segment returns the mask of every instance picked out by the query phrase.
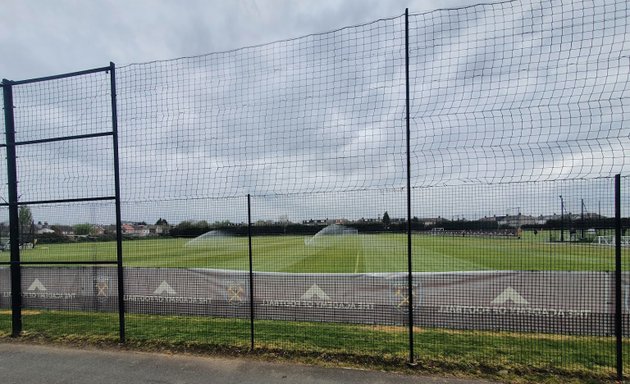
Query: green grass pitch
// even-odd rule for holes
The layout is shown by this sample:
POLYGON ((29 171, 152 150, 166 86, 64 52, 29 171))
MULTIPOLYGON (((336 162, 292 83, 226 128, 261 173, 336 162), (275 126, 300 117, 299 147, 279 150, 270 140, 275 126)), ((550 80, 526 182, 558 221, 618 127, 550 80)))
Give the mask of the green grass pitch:
MULTIPOLYGON (((586 243, 550 242, 544 234, 525 233, 522 239, 506 238, 432 236, 428 234, 413 234, 412 240, 413 270, 419 272, 475 271, 480 270, 561 270, 584 271, 614 271, 614 247, 586 243)), ((256 271, 304 273, 334 273, 401 272, 407 269, 407 238, 405 234, 360 234, 350 236, 328 237, 316 246, 305 244, 306 236, 257 236, 252 238, 253 267, 256 271)), ((221 237, 212 240, 200 247, 186 247, 189 239, 167 238, 150 238, 123 242, 124 266, 135 267, 207 268, 242 270, 248 270, 248 239, 244 237, 221 237)), ((85 242, 66 244, 48 244, 21 251, 21 261, 99 261, 116 259, 116 242, 85 242)), ((624 249, 622 253, 624 270, 629 270, 630 250, 624 249)), ((0 261, 9 261, 9 252, 1 252, 0 261)))
MULTIPOLYGON (((416 360, 432 372, 444 372, 475 376, 482 372, 499 381, 567 383, 611 381, 614 376, 614 337, 599 337, 416 328, 415 333, 416 360)), ((414 271, 427 272, 490 270, 547 270, 614 271, 615 247, 583 243, 554 243, 546 235, 525 233, 522 239, 511 238, 453 237, 414 234, 411 239, 414 271)), ((256 320, 256 348, 262 355, 267 349, 274 357, 279 348, 286 355, 329 361, 331 356, 351 364, 378 369, 391 369, 404 366, 408 352, 407 327, 367 326, 345 324, 256 320)), ((405 272, 407 265, 407 238, 405 234, 360 234, 327 239, 316 246, 308 246, 304 236, 258 236, 252 238, 253 265, 256 271, 332 273, 405 272)), ((167 350, 247 350, 249 341, 249 324, 246 320, 187 316, 166 316, 127 314, 127 343, 133 348, 167 350)), ((215 238, 203 247, 186 247, 189 239, 151 238, 123 242, 124 265, 134 267, 208 268, 248 270, 248 239, 244 237, 215 238)), ((24 320, 24 338, 97 345, 117 344, 117 314, 38 310, 25 313, 24 320)), ((116 242, 41 245, 20 252, 23 261, 69 261, 116 260, 116 242)), ((3 309, 0 313, 0 341, 10 339, 11 312, 3 309)), ((630 250, 623 249, 624 270, 629 270, 630 250)), ((1 252, 0 261, 9 261, 9 252, 1 252)), ((626 353, 623 363, 625 371, 630 365, 626 353)), ((624 338, 624 348, 628 347, 628 340, 624 338)))

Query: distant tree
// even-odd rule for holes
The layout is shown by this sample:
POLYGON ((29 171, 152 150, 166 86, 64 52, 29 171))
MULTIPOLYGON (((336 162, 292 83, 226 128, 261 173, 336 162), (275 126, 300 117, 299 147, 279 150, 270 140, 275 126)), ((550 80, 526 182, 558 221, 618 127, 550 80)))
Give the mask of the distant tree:
POLYGON ((193 221, 187 220, 181 222, 169 231, 172 236, 191 237, 195 237, 200 235, 209 231, 209 227, 207 221, 193 221))
POLYGON ((385 227, 389 227, 391 220, 389 215, 387 211, 385 211, 385 213, 383 215, 382 221, 385 227))
POLYGON ((37 243, 40 244, 47 244, 60 243, 69 242, 69 240, 66 236, 56 233, 43 233, 39 235, 38 234, 37 243))
POLYGON ((22 205, 19 210, 18 217, 20 240, 19 239, 20 244, 29 243, 29 242, 34 243, 34 223, 32 213, 28 206, 22 205))
POLYGON ((92 232, 93 228, 92 224, 86 223, 82 224, 77 224, 73 226, 74 231, 75 235, 90 235, 92 232))
POLYGON ((167 226, 168 224, 167 220, 160 218, 159 218, 157 222, 154 224, 157 226, 167 226))

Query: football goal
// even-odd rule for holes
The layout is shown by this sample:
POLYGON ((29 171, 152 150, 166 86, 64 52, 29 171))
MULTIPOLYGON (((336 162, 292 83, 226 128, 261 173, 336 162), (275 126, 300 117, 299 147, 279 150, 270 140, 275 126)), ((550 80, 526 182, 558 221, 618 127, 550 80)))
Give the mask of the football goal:
MULTIPOLYGON (((597 236, 596 243, 600 245, 615 246, 615 237, 614 235, 610 235, 608 236, 597 236)), ((621 246, 626 247, 630 247, 630 236, 622 236, 621 239, 621 246)))

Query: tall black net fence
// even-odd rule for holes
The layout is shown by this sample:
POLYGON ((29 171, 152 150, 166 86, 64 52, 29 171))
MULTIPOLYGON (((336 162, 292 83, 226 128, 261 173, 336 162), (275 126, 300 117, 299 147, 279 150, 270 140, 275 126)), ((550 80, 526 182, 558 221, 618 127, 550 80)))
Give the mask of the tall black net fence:
POLYGON ((6 320, 13 318, 13 334, 16 334, 16 306, 21 312, 17 315, 27 333, 55 338, 71 338, 76 335, 91 334, 114 340, 118 337, 117 312, 119 308, 117 294, 118 278, 115 266, 117 259, 116 239, 114 143, 112 139, 113 113, 111 103, 112 94, 110 73, 103 69, 80 75, 3 84, 3 88, 11 88, 13 124, 6 124, 6 134, 3 138, 1 176, 9 188, 0 195, 3 211, 0 217, 0 227, 7 226, 6 232, 0 235, 0 255, 3 304, 13 309, 2 314, 6 320), (15 207, 17 222, 9 224, 10 210, 15 207), (19 291, 9 283, 16 276, 20 279, 19 291), (8 232, 11 226, 17 226, 17 235, 14 239, 8 232), (11 298, 17 294, 20 298, 20 305, 14 305, 11 298), (11 187, 16 187, 17 197, 11 197, 11 187), (17 252, 11 250, 15 245, 17 252))
POLYGON ((120 112, 122 157, 130 159, 121 170, 124 201, 135 201, 244 196, 249 193, 254 195, 344 191, 403 186, 405 177, 404 85, 404 20, 399 17, 327 33, 245 49, 190 58, 126 66, 119 71, 120 112))
MULTIPOLYGON (((11 309, 11 277, 8 268, 4 265, 0 265, 0 333, 6 335, 11 333, 11 319, 10 315, 11 309)), ((8 242, 9 236, 9 232, 8 213, 6 208, 2 208, 0 211, 0 243, 4 245, 8 242)), ((0 255, 2 257, 0 261, 9 261, 8 253, 3 251, 0 255)))
MULTIPOLYGON (((15 135, 15 143, 26 143, 16 147, 16 159, 20 185, 18 191, 21 202, 111 196, 114 190, 113 143, 110 137, 87 137, 82 139, 44 142, 39 142, 50 139, 105 133, 112 130, 110 74, 102 72, 86 75, 20 85, 13 88, 15 135)), ((8 171, 5 165, 1 172, 8 171)))
MULTIPOLYGON (((627 345, 628 323, 627 257, 628 249, 627 178, 621 178, 621 217, 615 217, 615 174, 627 174, 629 65, 628 4, 622 1, 513 1, 383 19, 335 31, 225 52, 121 67, 116 71, 115 94, 107 72, 13 86, 15 110, 19 201, 32 217, 20 229, 21 261, 37 263, 22 268, 25 330, 59 338, 96 333, 115 340, 116 312, 121 310, 115 262, 120 238, 124 265, 124 329, 130 342, 162 343, 180 348, 224 348, 241 351, 252 349, 344 360, 400 364, 409 361, 450 371, 556 373, 569 377, 609 379, 628 366, 627 353, 618 365, 619 347, 627 345), (119 146, 102 132, 112 130, 111 97, 117 95, 119 146), (116 186, 115 150, 119 148, 120 195, 108 201, 116 186), (122 223, 116 223, 116 202, 121 203, 122 223), (73 137, 73 142, 47 141, 51 137, 73 137), (78 265, 54 265, 63 259, 78 265)), ((9 253, 0 251, 0 333, 10 326, 9 253)), ((4 242, 9 213, 0 212, 0 239, 4 242)), ((1 166, 2 177, 8 178, 6 163, 1 166)))
MULTIPOLYGON (((7 270, 5 265, 0 265, 0 292, 0 310, 2 314, 0 317, 0 332, 5 335, 11 333, 11 319, 9 315, 11 306, 10 296, 11 288, 11 284, 10 275, 7 270)), ((2 221, 0 225, 0 237, 2 243, 5 243, 8 239, 8 214, 6 209, 0 209, 2 221)), ((6 153, 3 148, 0 159, 3 163, 1 168, 6 169, 6 153)), ((4 113, 0 113, 0 124, 5 125, 4 113)), ((4 106, 4 94, 0 99, 4 106)), ((0 139, 3 143, 5 139, 0 139)))
MULTIPOLYGON (((430 359, 437 349, 459 349, 463 355, 475 355, 480 347, 486 350, 491 359, 477 362, 479 368, 500 369, 499 356, 507 357, 516 367, 541 367, 548 364, 563 366, 569 353, 575 363, 594 373, 603 366, 615 367, 615 293, 614 192, 613 179, 572 180, 511 184, 447 186, 415 190, 416 212, 438 212, 446 216, 424 215, 419 224, 426 228, 413 234, 415 282, 420 290, 419 308, 414 313, 414 323, 421 327, 430 329, 435 338, 420 334, 416 341, 420 357, 430 359), (423 206, 419 202, 433 202, 423 206)), ((628 260, 628 249, 622 249, 623 260, 628 260)))
POLYGON ((578 1, 574 2, 523 1, 477 6, 455 11, 440 11, 410 16, 410 75, 411 97, 413 185, 427 186, 468 182, 497 183, 602 177, 624 172, 626 161, 621 149, 628 145, 627 111, 628 83, 628 3, 578 1))
POLYGON ((250 346, 250 328, 248 240, 247 233, 242 228, 247 219, 246 198, 215 199, 171 201, 147 204, 125 203, 122 210, 132 217, 144 217, 147 211, 159 210, 161 217, 155 220, 158 225, 124 224, 125 284, 128 334, 131 340, 143 340, 151 342, 156 339, 168 340, 176 345, 197 348, 209 345, 246 349, 250 346), (175 227, 166 222, 158 223, 165 217, 179 222, 175 227), (213 228, 221 223, 221 228, 213 228))
MULTIPOLYGON (((91 335, 109 341, 118 340, 118 279, 115 265, 117 257, 114 202, 75 202, 71 203, 40 204, 29 206, 32 217, 30 226, 22 225, 20 247, 23 328, 26 333, 56 339, 72 339, 81 335, 91 335), (80 214, 82 219, 73 224, 59 224, 68 214, 80 214)), ((7 260, 10 252, 8 248, 2 254, 7 260)))
MULTIPOLYGON (((628 265, 630 264, 628 257, 628 246, 630 238, 630 234, 628 230, 628 225, 623 223, 622 218, 621 239, 622 257, 621 261, 622 267, 622 272, 619 284, 621 289, 621 308, 622 318, 621 325, 624 336, 627 336, 630 325, 630 277, 628 265)), ((630 216, 628 207, 630 188, 630 179, 626 176, 621 178, 620 182, 621 188, 620 192, 621 206, 621 217, 626 217, 630 216)), ((627 353, 622 352, 622 363, 624 368, 630 366, 630 358, 627 353)), ((627 337, 623 340, 627 343, 627 337)))
POLYGON ((258 196, 251 200, 254 301, 255 318, 261 320, 259 342, 261 346, 276 345, 289 350, 345 354, 347 345, 351 345, 360 354, 368 356, 381 356, 392 354, 391 358, 404 356, 407 337, 404 325, 408 323, 404 292, 407 282, 405 273, 406 259, 405 235, 403 231, 390 231, 380 223, 365 219, 383 214, 379 210, 385 202, 393 204, 404 200, 404 190, 387 190, 294 195, 258 196), (269 216, 278 218, 270 223, 269 216), (346 341, 342 344, 338 343, 341 337, 346 341))

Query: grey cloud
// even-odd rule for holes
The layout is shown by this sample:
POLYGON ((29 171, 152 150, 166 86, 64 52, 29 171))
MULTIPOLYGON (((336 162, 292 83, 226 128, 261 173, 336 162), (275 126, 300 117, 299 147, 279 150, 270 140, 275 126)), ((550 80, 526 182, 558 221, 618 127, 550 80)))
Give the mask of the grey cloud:
POLYGON ((406 6, 415 11, 422 11, 439 7, 471 4, 472 0, 430 1, 421 0, 407 1, 398 0, 385 2, 376 0, 326 1, 315 2, 282 0, 252 1, 191 0, 184 2, 148 0, 59 1, 35 0, 30 1, 4 0, 0 13, 0 75, 15 80, 66 72, 105 65, 111 60, 119 65, 222 51, 320 32, 401 14, 406 6))
MULTIPOLYGON (((118 68, 123 194, 130 215, 161 215, 160 209, 177 218, 240 217, 227 209, 209 210, 212 199, 228 197, 237 199, 251 192, 259 198, 259 218, 285 214, 294 219, 311 216, 375 217, 385 208, 397 216, 404 216, 401 188, 405 187, 404 96, 402 18, 398 18, 340 31, 243 49, 174 60, 124 66, 118 68)), ((623 27, 599 35, 601 14, 559 3, 544 3, 545 9, 519 2, 472 8, 458 13, 445 11, 412 16, 412 182, 419 199, 439 199, 439 188, 432 192, 421 188, 450 185, 454 194, 459 184, 534 181, 602 176, 625 170, 624 158, 612 155, 628 147, 628 130, 623 128, 627 90, 629 45, 625 43, 623 27), (590 40, 590 45, 576 49, 575 41, 590 40), (578 10, 584 16, 575 22, 569 15, 578 10), (570 13, 554 12, 566 6, 570 13)), ((318 2, 318 8, 309 3, 280 1, 271 6, 262 2, 218 3, 190 2, 183 6, 173 3, 112 1, 95 5, 81 4, 76 11, 104 15, 97 27, 118 26, 93 41, 118 62, 133 62, 235 48, 332 28, 402 12, 379 2, 318 2)), ((45 168, 42 154, 34 154, 35 161, 22 160, 26 187, 39 188, 38 181, 50 179, 50 193, 76 193, 64 181, 72 180, 65 169, 45 168)), ((413 206, 418 215, 438 215, 449 210, 470 216, 513 209, 510 197, 494 198, 468 208, 465 200, 452 199, 453 205, 413 206)), ((95 190, 108 187, 107 155, 87 159, 83 154, 52 147, 46 154, 67 156, 70 170, 85 164, 95 190)), ((73 120, 72 126, 81 126, 85 105, 80 102, 61 108, 52 102, 33 112, 33 122, 41 121, 46 130, 51 120, 73 120)), ((520 205, 540 213, 555 205, 555 188, 549 188, 548 202, 536 201, 535 193, 524 193, 520 205)), ((51 29, 60 15, 44 5, 34 13, 51 18, 45 29, 51 29)), ((610 17, 625 26, 628 16, 622 9, 609 11, 610 17)), ((50 36, 58 42, 66 35, 63 26, 50 36)), ((70 24, 88 29, 85 19, 70 24)))

